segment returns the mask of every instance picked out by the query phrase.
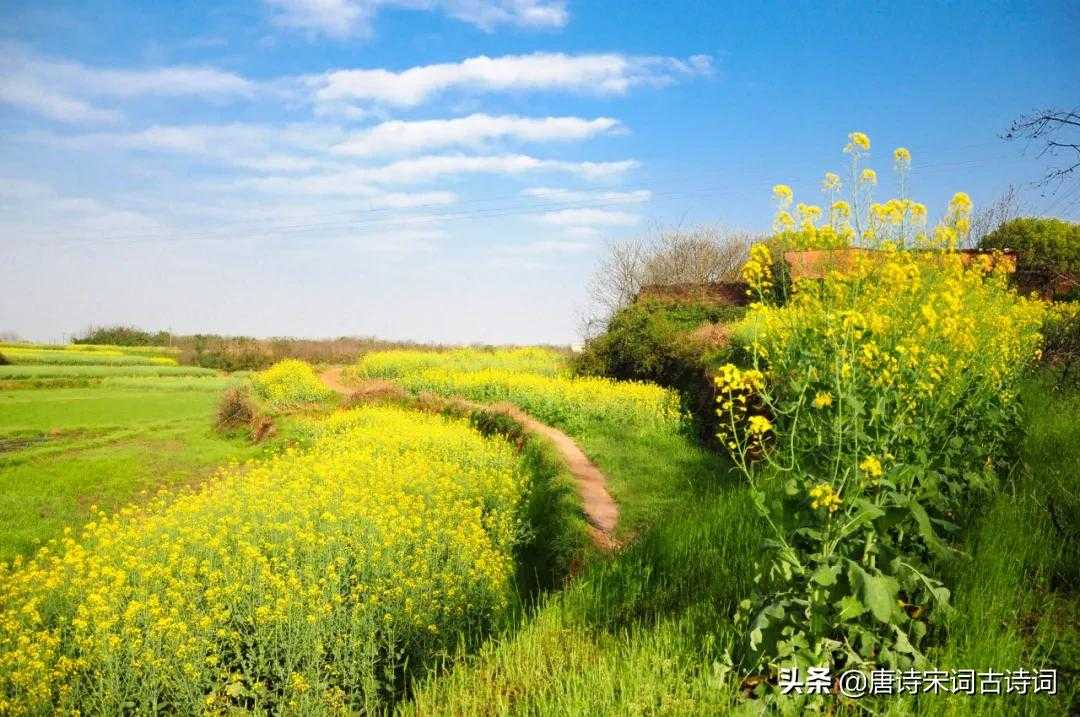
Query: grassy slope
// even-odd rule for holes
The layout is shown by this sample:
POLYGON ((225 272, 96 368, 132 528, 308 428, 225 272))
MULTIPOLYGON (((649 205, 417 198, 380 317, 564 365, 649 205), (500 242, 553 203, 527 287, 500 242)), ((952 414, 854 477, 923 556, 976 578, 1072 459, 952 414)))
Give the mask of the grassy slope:
MULTIPOLYGON (((597 425, 575 435, 587 452, 608 474, 623 511, 623 527, 639 539, 614 557, 591 564, 565 591, 551 595, 520 628, 488 642, 477 655, 452 671, 422 685, 403 712, 417 714, 724 714, 732 710, 738 680, 721 668, 723 651, 737 639, 729 625, 736 603, 750 590, 753 558, 762 534, 738 479, 728 473, 722 461, 697 449, 686 438, 619 431, 597 425)), ((1025 391, 1030 410, 1029 436, 1023 448, 1024 467, 980 512, 964 536, 964 556, 947 567, 956 609, 945 644, 930 658, 942 668, 1001 669, 1056 667, 1076 674, 1078 640, 1077 547, 1055 531, 1044 510, 1049 486, 1076 505, 1076 478, 1080 471, 1080 416, 1075 395, 1047 399, 1045 386, 1035 381, 1025 391)), ((1063 714, 1076 707, 1075 685, 1063 671, 1060 697, 921 697, 917 702, 906 698, 861 703, 879 714, 1063 714)))
POLYGON ((739 596, 749 589, 750 561, 760 538, 743 488, 721 459, 699 449, 687 437, 622 430, 598 423, 574 437, 607 474, 622 509, 621 526, 626 533, 641 533, 635 541, 612 558, 594 560, 564 592, 551 594, 519 629, 487 644, 476 657, 451 672, 425 683, 403 711, 424 714, 636 714, 663 711, 679 714, 699 714, 718 707, 724 699, 711 665, 732 637, 724 625, 739 596))
POLYGON ((261 451, 240 438, 224 438, 211 431, 212 414, 225 380, 155 379, 117 387, 0 391, 0 525, 0 561, 29 553, 34 546, 85 520, 92 504, 108 510, 132 499, 141 490, 192 482, 209 474, 215 466, 234 458, 243 459, 261 451))

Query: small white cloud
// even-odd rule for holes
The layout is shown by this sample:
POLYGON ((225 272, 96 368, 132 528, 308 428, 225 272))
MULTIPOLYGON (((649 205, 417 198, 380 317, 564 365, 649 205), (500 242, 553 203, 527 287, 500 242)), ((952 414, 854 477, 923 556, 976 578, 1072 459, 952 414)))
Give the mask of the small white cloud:
POLYGON ((511 248, 510 251, 514 253, 533 254, 578 254, 587 252, 595 248, 593 244, 581 242, 554 240, 542 240, 511 248))
POLYGON ((589 227, 600 226, 614 227, 636 225, 641 218, 637 215, 622 211, 586 208, 568 209, 543 213, 537 216, 537 220, 542 223, 559 226, 589 227))
POLYGON ((685 61, 670 57, 632 56, 617 54, 568 55, 560 53, 535 53, 528 55, 510 55, 499 57, 478 56, 455 63, 444 63, 413 67, 399 72, 383 69, 355 69, 334 71, 306 78, 318 104, 365 101, 401 107, 417 106, 438 93, 452 89, 476 92, 508 92, 558 90, 589 94, 621 94, 638 85, 667 85, 681 77, 706 75, 712 71, 707 56, 697 56, 685 61))
POLYGON ((562 28, 570 20, 565 0, 444 0, 442 4, 449 15, 489 32, 502 25, 530 28, 562 28))
POLYGON ((121 120, 121 114, 117 111, 96 107, 86 101, 49 89, 26 77, 10 76, 0 78, 0 102, 61 122, 101 124, 113 123, 121 120))
POLYGON ((567 228, 563 233, 567 238, 576 239, 595 239, 601 236, 601 232, 594 227, 584 226, 573 226, 567 228))
POLYGON ((490 32, 500 26, 510 26, 534 29, 563 27, 569 19, 565 0, 265 0, 272 9, 271 21, 278 26, 300 30, 312 36, 323 36, 337 40, 370 37, 373 33, 372 24, 377 13, 384 8, 445 12, 449 16, 490 32))
POLYGON ((98 123, 117 122, 122 116, 119 111, 96 106, 89 98, 128 98, 138 96, 190 96, 217 98, 253 95, 256 89, 254 83, 234 74, 208 67, 168 67, 140 70, 92 68, 78 63, 43 57, 14 42, 0 42, 0 101, 58 121, 98 123))
POLYGON ((62 148, 86 151, 98 151, 103 149, 185 155, 263 172, 308 172, 328 166, 326 155, 330 147, 341 140, 345 134, 337 127, 313 124, 266 125, 243 123, 216 125, 155 125, 142 130, 127 132, 99 132, 75 135, 35 132, 24 135, 27 139, 62 148))
POLYGON ((643 203, 649 201, 652 196, 652 192, 646 189, 626 191, 608 191, 604 192, 573 190, 563 188, 541 187, 533 187, 522 190, 523 196, 559 203, 580 203, 585 202, 609 204, 628 204, 643 203))
POLYGON ((527 142, 573 141, 581 140, 617 129, 620 123, 615 119, 603 117, 592 119, 565 117, 530 118, 511 115, 495 116, 478 113, 459 118, 417 121, 392 121, 384 122, 351 137, 334 148, 337 153, 359 156, 408 153, 453 146, 478 147, 491 140, 507 138, 527 142))
POLYGON ((586 179, 601 179, 615 176, 638 166, 635 160, 612 162, 575 162, 541 159, 526 155, 433 155, 401 160, 381 166, 353 168, 297 177, 267 177, 236 180, 231 186, 274 192, 295 192, 309 194, 356 194, 373 193, 376 185, 408 185, 432 182, 446 177, 475 174, 517 175, 539 172, 562 172, 576 175, 586 179))
POLYGON ((279 26, 297 29, 316 35, 320 35, 339 40, 359 36, 368 36, 371 32, 370 24, 378 3, 374 1, 363 2, 358 0, 266 0, 267 4, 276 11, 272 14, 272 21, 279 26))
POLYGON ((15 237, 29 241, 52 240, 93 240, 137 236, 159 236, 170 228, 157 218, 94 198, 62 195, 42 183, 0 180, 0 204, 4 209, 0 219, 0 236, 15 237))

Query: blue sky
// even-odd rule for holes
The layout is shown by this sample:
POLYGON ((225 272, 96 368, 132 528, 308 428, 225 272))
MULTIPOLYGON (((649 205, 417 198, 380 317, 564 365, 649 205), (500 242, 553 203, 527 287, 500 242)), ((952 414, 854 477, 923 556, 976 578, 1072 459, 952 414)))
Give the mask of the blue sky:
MULTIPOLYGON (((1033 148, 999 139, 1016 115, 1042 106, 1076 107, 1080 100, 1080 9, 1075 3, 828 4, 614 3, 550 0, 261 0, 207 3, 128 2, 4 3, 0 12, 0 330, 53 341, 93 324, 121 322, 178 331, 313 336, 357 334, 456 342, 573 342, 587 305, 586 283, 606 243, 662 226, 709 224, 763 232, 771 222, 770 186, 791 183, 799 200, 818 201, 821 174, 841 168, 847 132, 864 130, 873 141, 870 165, 886 178, 893 146, 913 151, 912 194, 938 214, 953 191, 968 190, 977 206, 1043 175, 1047 162, 1033 148)), ((1024 189, 1024 210, 1080 219, 1080 197, 1024 189)))

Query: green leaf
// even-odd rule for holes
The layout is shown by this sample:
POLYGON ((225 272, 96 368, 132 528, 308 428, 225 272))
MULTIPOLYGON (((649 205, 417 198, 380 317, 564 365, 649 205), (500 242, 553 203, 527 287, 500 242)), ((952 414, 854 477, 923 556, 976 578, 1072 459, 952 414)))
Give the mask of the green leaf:
POLYGON ((865 613, 867 608, 854 596, 850 595, 846 595, 835 604, 839 611, 836 619, 844 621, 854 619, 865 613))
POLYGON ((896 580, 884 575, 868 576, 863 583, 863 599, 876 619, 885 623, 889 623, 895 609, 899 587, 896 580))
POLYGON ((899 585, 895 578, 882 574, 871 575, 854 561, 850 561, 852 578, 854 583, 860 586, 863 601, 875 618, 884 623, 890 624, 896 609, 899 585))
POLYGON ((947 552, 945 547, 934 530, 929 517, 926 511, 920 503, 913 499, 908 502, 908 507, 916 522, 919 534, 926 543, 928 548, 936 554, 941 555, 947 552))
POLYGON ((919 653, 910 642, 906 634, 898 628, 895 631, 895 637, 894 648, 899 652, 911 655, 915 655, 919 653))
POLYGON ((839 566, 833 566, 823 565, 816 570, 811 577, 813 581, 822 586, 831 586, 836 584, 837 580, 837 575, 840 569, 839 566))

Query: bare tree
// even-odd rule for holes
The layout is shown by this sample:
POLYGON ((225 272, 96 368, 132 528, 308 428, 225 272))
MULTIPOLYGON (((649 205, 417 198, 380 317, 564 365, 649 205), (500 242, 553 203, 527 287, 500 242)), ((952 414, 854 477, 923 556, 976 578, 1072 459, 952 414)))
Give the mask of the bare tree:
POLYGON ((968 242, 971 247, 978 247, 985 236, 991 233, 999 227, 1021 215, 1021 198, 1016 186, 1010 185, 1006 191, 991 204, 974 215, 972 219, 968 242))
POLYGON ((1020 139, 1036 142, 1042 146, 1037 156, 1061 157, 1061 163, 1051 169, 1036 186, 1045 187, 1056 184, 1052 191, 1057 192, 1063 184, 1070 180, 1076 180, 1080 173, 1076 173, 1080 166, 1080 107, 1072 110, 1050 108, 1023 115, 1013 122, 1004 138, 1008 140, 1020 139))
POLYGON ((582 320, 582 332, 589 337, 603 326, 611 315, 629 303, 647 286, 682 284, 698 284, 737 280, 749 246, 756 238, 752 234, 711 226, 704 226, 691 229, 668 229, 657 227, 647 234, 609 245, 606 256, 602 259, 588 288, 599 315, 582 320))

